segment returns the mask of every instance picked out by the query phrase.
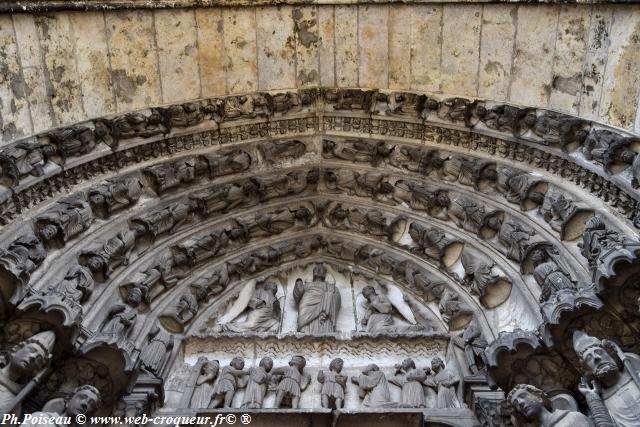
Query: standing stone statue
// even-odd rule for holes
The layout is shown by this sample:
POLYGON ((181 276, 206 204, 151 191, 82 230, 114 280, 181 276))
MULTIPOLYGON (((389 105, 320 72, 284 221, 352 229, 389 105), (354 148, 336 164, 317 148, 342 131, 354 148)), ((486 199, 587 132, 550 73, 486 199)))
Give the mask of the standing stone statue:
POLYGON ((258 409, 262 408, 263 401, 266 394, 268 385, 271 379, 270 371, 273 369, 273 360, 269 357, 265 357, 260 360, 259 365, 251 368, 249 370, 248 380, 241 408, 252 409, 258 409))
POLYGON ((8 362, 6 366, 0 370, 0 413, 21 415, 20 405, 20 401, 16 400, 17 396, 25 387, 29 386, 28 382, 44 371, 50 360, 55 341, 55 333, 51 331, 45 331, 37 334, 20 343, 12 349, 8 357, 8 362))
POLYGON ((426 402, 425 395, 422 383, 427 379, 427 375, 424 370, 416 368, 415 362, 411 358, 403 359, 401 364, 395 366, 396 372, 389 382, 401 388, 401 407, 414 408, 426 407, 426 402))
POLYGON ((27 421, 22 423, 21 427, 28 427, 69 426, 67 422, 59 423, 55 419, 62 420, 69 419, 72 427, 81 426, 84 422, 77 422, 76 416, 81 415, 89 416, 94 414, 101 404, 101 395, 99 390, 95 387, 91 385, 82 385, 75 389, 72 396, 68 399, 60 398, 56 398, 46 403, 42 411, 33 413, 34 421, 27 421))
POLYGON ((435 390, 437 394, 436 403, 436 408, 460 408, 461 406, 456 393, 456 387, 460 380, 458 374, 451 369, 451 367, 446 367, 444 361, 438 357, 434 357, 431 362, 431 369, 433 374, 424 381, 424 385, 435 390))
POLYGON ((326 269, 323 264, 317 264, 313 270, 313 281, 305 283, 301 279, 297 279, 293 293, 294 298, 298 305, 298 332, 315 334, 332 333, 336 331, 337 316, 341 305, 341 297, 339 292, 334 283, 330 283, 326 282, 326 269))
POLYGON ((601 340, 578 330, 573 333, 573 347, 582 365, 583 381, 579 388, 580 392, 585 396, 596 425, 605 425, 609 415, 618 427, 640 426, 640 359, 637 355, 623 352, 616 343, 608 340, 601 340))
POLYGON ((317 377, 318 382, 322 384, 321 393, 321 403, 323 408, 340 409, 344 406, 345 391, 347 376, 341 374, 344 363, 341 358, 335 358, 330 363, 328 372, 320 370, 317 377))
POLYGON ((561 410, 554 410, 548 397, 543 391, 533 386, 525 384, 519 384, 514 387, 507 397, 507 400, 517 413, 518 417, 524 419, 524 421, 533 423, 537 426, 544 427, 592 427, 593 423, 588 417, 577 411, 561 410))
POLYGON ((147 335, 149 340, 141 349, 140 358, 142 368, 157 376, 161 376, 164 365, 172 350, 174 345, 174 339, 173 335, 156 325, 155 325, 147 335))
POLYGON ((203 357, 198 360, 198 364, 201 365, 200 372, 196 381, 195 388, 189 404, 190 408, 201 409, 208 408, 211 401, 214 386, 214 382, 218 376, 219 370, 219 362, 216 360, 211 361, 203 357))
POLYGON ((218 408, 222 403, 224 408, 231 408, 232 402, 235 394, 240 385, 238 378, 249 373, 244 370, 244 360, 239 357, 234 357, 231 361, 229 365, 222 368, 218 381, 214 387, 211 397, 211 402, 208 408, 218 408))
POLYGON ((371 408, 388 407, 398 406, 395 402, 391 402, 390 392, 387 378, 376 364, 370 364, 362 370, 361 376, 355 377, 351 377, 351 381, 359 387, 359 397, 363 399, 362 406, 371 408))
POLYGON ((298 409, 301 392, 306 389, 309 384, 311 379, 308 375, 304 373, 304 368, 306 364, 306 359, 302 356, 293 356, 287 366, 273 369, 272 374, 280 377, 276 393, 275 408, 280 408, 285 399, 290 400, 292 409, 298 409))

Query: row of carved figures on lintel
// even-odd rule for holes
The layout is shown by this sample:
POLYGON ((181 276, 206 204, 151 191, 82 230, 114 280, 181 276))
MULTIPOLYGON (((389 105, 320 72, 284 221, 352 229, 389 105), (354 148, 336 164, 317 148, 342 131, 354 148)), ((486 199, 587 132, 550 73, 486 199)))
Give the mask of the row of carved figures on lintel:
POLYGON ((523 108, 504 104, 491 106, 483 101, 457 97, 440 100, 421 94, 401 92, 386 93, 376 90, 342 89, 313 89, 277 94, 259 93, 186 103, 165 108, 151 108, 148 115, 141 112, 128 113, 111 118, 104 118, 47 132, 12 144, 0 151, 0 163, 3 176, 15 186, 24 175, 42 175, 44 165, 56 158, 63 165, 69 157, 86 155, 103 143, 115 150, 120 141, 135 138, 147 138, 167 135, 174 129, 195 127, 207 121, 215 123, 240 119, 263 118, 295 111, 310 106, 320 97, 337 111, 365 112, 369 114, 419 118, 424 120, 457 124, 469 128, 485 128, 517 138, 523 138, 545 145, 556 145, 564 150, 573 146, 582 146, 588 160, 599 158, 606 165, 615 157, 624 163, 636 165, 637 153, 630 148, 639 139, 615 130, 596 129, 590 121, 566 115, 534 108, 523 108))
POLYGON ((573 348, 580 362, 581 382, 577 387, 586 402, 586 415, 580 412, 574 402, 574 408, 555 408, 548 394, 539 388, 526 384, 517 384, 509 393, 506 399, 514 410, 518 422, 544 427, 573 427, 577 426, 614 427, 640 427, 640 358, 637 354, 623 352, 615 342, 591 336, 582 331, 578 330, 573 333, 573 348))
MULTIPOLYGON (((275 392, 274 408, 290 407, 294 409, 299 408, 301 396, 312 382, 311 376, 305 371, 306 361, 304 356, 296 355, 291 358, 287 366, 273 368, 273 360, 269 357, 262 358, 256 366, 246 369, 244 360, 239 357, 233 358, 228 366, 220 367, 219 362, 202 357, 198 359, 196 367, 198 374, 189 404, 190 408, 231 408, 235 394, 241 389, 245 389, 240 408, 248 409, 261 409, 267 393, 275 392)), ((349 381, 358 387, 358 394, 364 408, 426 408, 432 399, 436 408, 459 408, 463 406, 458 399, 456 390, 460 380, 459 375, 456 370, 445 365, 445 361, 435 356, 431 361, 431 365, 424 368, 417 368, 413 359, 407 358, 395 367, 395 373, 388 377, 377 364, 372 363, 363 368, 360 375, 351 377, 349 381), (390 384, 399 387, 401 391, 400 403, 391 400, 390 384)), ((340 409, 344 407, 348 376, 342 373, 344 363, 342 359, 334 358, 326 370, 319 370, 316 376, 320 391, 321 404, 323 408, 340 409)))

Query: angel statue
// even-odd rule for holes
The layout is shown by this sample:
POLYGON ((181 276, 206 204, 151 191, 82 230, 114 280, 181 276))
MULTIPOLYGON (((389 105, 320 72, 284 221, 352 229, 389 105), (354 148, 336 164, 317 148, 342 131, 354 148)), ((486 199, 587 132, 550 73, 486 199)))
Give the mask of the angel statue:
POLYGON ((412 309, 407 303, 401 291, 393 286, 386 286, 386 294, 380 294, 375 290, 373 286, 366 286, 362 291, 362 295, 365 299, 363 306, 365 312, 362 318, 361 323, 368 333, 376 334, 383 333, 388 333, 393 334, 423 331, 424 327, 416 322, 412 309), (402 324, 397 322, 394 315, 396 315, 410 324, 402 324))
POLYGON ((277 297, 278 288, 276 282, 268 281, 260 288, 254 290, 254 287, 249 284, 242 290, 235 303, 225 315, 220 320, 222 331, 234 333, 257 332, 273 332, 277 331, 280 324, 281 312, 280 302, 277 297), (240 316, 245 313, 247 316, 240 316), (229 318, 229 322, 224 321, 229 318))

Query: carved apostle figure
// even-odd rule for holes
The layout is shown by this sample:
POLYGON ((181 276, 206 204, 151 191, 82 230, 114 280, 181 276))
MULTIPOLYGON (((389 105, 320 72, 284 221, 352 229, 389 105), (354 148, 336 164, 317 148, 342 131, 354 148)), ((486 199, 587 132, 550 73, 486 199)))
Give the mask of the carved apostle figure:
POLYGON ((298 332, 314 334, 332 333, 336 331, 337 316, 341 305, 341 297, 335 283, 330 283, 326 281, 326 269, 323 264, 316 264, 313 269, 313 280, 310 282, 303 282, 300 278, 296 280, 293 296, 298 306, 298 332))
POLYGON ((515 222, 508 220, 503 223, 498 234, 498 241, 506 248, 506 256, 511 259, 518 262, 524 262, 526 251, 530 244, 530 240, 536 233, 532 230, 525 227, 515 222))
POLYGON ((268 281, 262 287, 255 290, 247 305, 248 313, 245 320, 235 320, 222 326, 223 331, 235 333, 256 332, 272 332, 277 331, 280 323, 281 311, 280 303, 276 295, 278 290, 276 283, 268 281))
POLYGON ((132 218, 132 224, 139 234, 150 234, 154 240, 157 236, 166 232, 170 234, 174 233, 178 228, 188 220, 191 209, 189 205, 182 203, 173 203, 165 208, 132 218))
POLYGON ((211 401, 215 381, 218 376, 219 370, 219 362, 216 360, 209 360, 203 357, 198 359, 198 365, 200 365, 200 371, 197 379, 196 380, 195 388, 191 398, 189 407, 192 408, 201 409, 208 408, 211 401))
POLYGON ((46 331, 34 335, 26 340, 21 342, 11 350, 8 359, 6 366, 0 370, 0 413, 21 415, 21 407, 20 403, 22 399, 18 397, 25 387, 33 386, 36 384, 29 384, 29 381, 41 375, 45 369, 49 364, 56 337, 54 332, 50 331, 46 331))
POLYGON ((280 408, 285 400, 290 401, 290 406, 293 410, 298 408, 301 394, 307 387, 311 380, 310 376, 303 372, 306 365, 306 359, 302 356, 297 355, 292 357, 287 366, 272 369, 272 375, 277 376, 279 380, 276 391, 276 395, 275 408, 280 408))
POLYGON ((592 427, 593 423, 588 417, 579 412, 575 411, 556 409, 554 410, 548 397, 543 391, 533 386, 525 384, 519 384, 514 387, 507 397, 507 400, 516 412, 519 418, 524 419, 525 422, 529 422, 541 427, 578 427, 576 426, 592 427))
POLYGON ((459 295, 454 291, 445 288, 442 293, 438 305, 440 313, 444 322, 448 324, 455 318, 461 314, 472 313, 471 308, 465 303, 459 299, 459 295))
POLYGON ((434 357, 431 362, 431 366, 432 374, 424 381, 424 385, 433 389, 437 392, 436 404, 435 408, 460 408, 461 406, 457 396, 456 389, 460 379, 457 373, 450 366, 446 368, 444 361, 438 357, 434 357))
POLYGON ((582 365, 582 372, 585 377, 579 389, 584 395, 594 417, 596 425, 600 425, 599 420, 603 418, 607 419, 606 411, 618 427, 640 426, 640 359, 637 355, 623 352, 616 343, 608 340, 601 340, 591 336, 582 331, 578 330, 573 333, 573 347, 582 365))
POLYGON ((541 288, 541 293, 539 299, 541 303, 548 300, 552 294, 564 289, 575 289, 576 287, 574 281, 553 261, 549 260, 549 261, 537 264, 533 271, 533 275, 536 281, 541 288))
POLYGON ((234 357, 228 366, 222 367, 218 381, 214 387, 212 393, 211 402, 208 408, 217 408, 221 405, 225 408, 231 408, 233 398, 237 390, 242 384, 239 379, 249 372, 243 369, 245 364, 243 359, 239 357, 234 357))
POLYGON ((582 242, 578 244, 581 250, 582 255, 587 259, 590 267, 596 266, 598 258, 603 252, 622 243, 624 239, 618 232, 612 230, 608 230, 602 218, 598 216, 594 216, 587 221, 585 225, 585 229, 582 238, 582 242))
POLYGON ((182 254, 175 254, 170 251, 165 251, 154 260, 150 267, 143 272, 134 274, 133 280, 127 281, 120 286, 121 293, 126 300, 133 290, 137 289, 141 297, 141 300, 148 304, 157 296, 166 290, 171 288, 177 284, 185 275, 175 270, 186 263, 186 256, 182 254))
POLYGON ((377 365, 371 364, 363 368, 361 375, 357 377, 351 377, 351 381, 358 386, 359 392, 359 397, 363 399, 362 404, 363 407, 377 408, 382 407, 392 407, 398 405, 391 401, 390 391, 387 378, 377 365))
POLYGON ((446 254, 448 247, 457 242, 445 235, 445 233, 434 227, 428 228, 416 222, 412 222, 409 227, 409 235, 413 241, 417 246, 410 249, 414 252, 425 255, 430 258, 442 262, 446 254))
POLYGON ((27 421, 22 423, 21 427, 57 427, 68 426, 68 423, 55 423, 57 417, 67 418, 71 420, 71 426, 75 427, 83 424, 83 422, 76 422, 81 418, 75 418, 79 415, 89 416, 94 414, 101 404, 101 395, 99 390, 95 387, 91 385, 81 385, 74 390, 72 395, 68 398, 57 398, 50 401, 44 406, 42 411, 36 412, 32 414, 34 421, 27 421))
POLYGON ((345 391, 347 376, 341 374, 344 364, 343 360, 340 358, 335 358, 330 363, 328 371, 320 370, 317 377, 318 382, 322 384, 321 391, 321 404, 323 408, 340 409, 344 406, 345 391))
POLYGON ((273 367, 273 360, 269 357, 265 357, 260 360, 259 365, 249 369, 248 380, 242 403, 241 408, 254 409, 258 409, 262 408, 263 403, 271 377, 270 372, 273 367))
POLYGON ((205 283, 199 281, 192 284, 189 291, 183 293, 176 302, 167 308, 164 312, 159 315, 159 319, 163 326, 170 331, 175 333, 179 333, 183 331, 185 326, 195 317, 200 307, 200 303, 206 300, 207 297, 215 291, 209 288, 205 283))
POLYGON ((414 408, 426 407, 426 400, 422 382, 427 379, 427 374, 424 370, 416 368, 415 362, 411 358, 403 359, 401 364, 395 366, 396 370, 395 375, 389 379, 389 382, 401 388, 401 407, 414 408))

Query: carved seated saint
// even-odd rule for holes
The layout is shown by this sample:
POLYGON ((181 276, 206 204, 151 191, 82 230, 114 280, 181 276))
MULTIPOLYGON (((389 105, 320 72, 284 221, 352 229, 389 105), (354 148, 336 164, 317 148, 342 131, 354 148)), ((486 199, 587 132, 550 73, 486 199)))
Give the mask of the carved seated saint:
POLYGON ((119 210, 135 204, 139 199, 142 193, 142 184, 139 178, 133 177, 118 180, 108 181, 90 190, 88 194, 88 198, 93 210, 103 217, 107 217, 113 213, 119 210))
POLYGON ((553 409, 550 401, 545 392, 533 386, 525 384, 519 384, 514 387, 507 397, 507 400, 517 413, 518 418, 527 422, 533 423, 541 427, 574 427, 578 426, 591 427, 595 424, 586 416, 576 411, 553 409))
POLYGON ((81 265, 86 265, 91 271, 99 282, 108 279, 113 271, 121 265, 128 265, 130 256, 135 247, 137 232, 126 229, 120 231, 114 236, 101 243, 94 244, 87 249, 81 251, 79 261, 81 265))
POLYGON ((33 421, 25 421, 20 427, 43 427, 41 426, 61 427, 68 424, 63 423, 59 424, 54 421, 59 417, 75 420, 75 416, 82 415, 89 416, 94 414, 97 409, 102 405, 100 390, 91 385, 83 385, 76 388, 71 396, 67 398, 56 398, 46 403, 42 411, 32 413, 33 421))
POLYGON ((241 312, 247 311, 246 319, 240 320, 237 319, 222 325, 222 330, 228 332, 236 333, 255 332, 274 332, 278 330, 280 324, 281 310, 280 303, 276 295, 278 289, 276 283, 272 282, 266 282, 263 287, 256 290, 247 303, 246 309, 241 312))
POLYGON ((54 332, 50 331, 46 331, 34 335, 11 349, 6 366, 0 370, 0 413, 21 415, 21 401, 18 397, 24 388, 28 386, 29 381, 41 374, 49 364, 56 337, 54 332))

